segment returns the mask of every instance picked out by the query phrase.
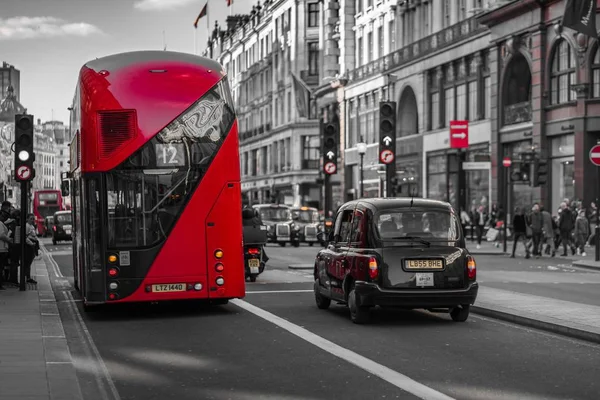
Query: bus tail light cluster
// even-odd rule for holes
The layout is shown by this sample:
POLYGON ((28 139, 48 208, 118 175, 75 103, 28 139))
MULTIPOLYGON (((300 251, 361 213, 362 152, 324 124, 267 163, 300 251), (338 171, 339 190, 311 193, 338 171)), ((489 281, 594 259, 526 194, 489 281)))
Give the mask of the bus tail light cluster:
POLYGON ((467 273, 469 281, 470 280, 475 280, 476 278, 476 263, 474 257, 470 256, 467 256, 466 261, 467 273))
POLYGON ((379 270, 377 261, 375 257, 370 257, 369 262, 369 277, 374 280, 375 278, 376 280, 379 274, 379 270))
MULTIPOLYGON (((215 264, 215 268, 216 272, 221 273, 224 271, 224 267, 223 263, 219 261, 215 264)), ((223 258, 224 254, 222 250, 218 249, 217 249, 214 254, 214 255, 217 260, 221 260, 223 258)), ((215 282, 218 286, 222 286, 225 284, 225 280, 222 276, 218 276, 215 280, 215 282)))

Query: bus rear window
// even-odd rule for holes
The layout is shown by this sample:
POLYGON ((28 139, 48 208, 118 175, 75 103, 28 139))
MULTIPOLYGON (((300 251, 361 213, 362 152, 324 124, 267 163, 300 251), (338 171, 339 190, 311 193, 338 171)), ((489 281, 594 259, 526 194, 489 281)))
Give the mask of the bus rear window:
POLYGON ((41 201, 57 201, 58 199, 58 194, 56 193, 39 193, 38 196, 38 200, 41 201))

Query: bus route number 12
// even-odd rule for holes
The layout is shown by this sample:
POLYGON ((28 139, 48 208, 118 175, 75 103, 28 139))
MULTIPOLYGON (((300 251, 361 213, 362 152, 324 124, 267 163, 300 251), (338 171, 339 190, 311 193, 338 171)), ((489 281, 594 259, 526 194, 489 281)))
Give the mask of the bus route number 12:
POLYGON ((184 149, 182 144, 157 144, 156 147, 157 163, 157 167, 174 167, 185 166, 185 154, 184 149))

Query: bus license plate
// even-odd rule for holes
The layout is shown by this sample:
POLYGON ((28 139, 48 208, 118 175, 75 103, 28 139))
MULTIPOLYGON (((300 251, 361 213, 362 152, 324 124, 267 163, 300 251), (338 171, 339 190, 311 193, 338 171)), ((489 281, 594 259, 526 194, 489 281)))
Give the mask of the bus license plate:
POLYGON ((186 285, 182 283, 177 283, 179 284, 158 284, 152 285, 152 291, 155 292, 179 292, 186 291, 186 285))

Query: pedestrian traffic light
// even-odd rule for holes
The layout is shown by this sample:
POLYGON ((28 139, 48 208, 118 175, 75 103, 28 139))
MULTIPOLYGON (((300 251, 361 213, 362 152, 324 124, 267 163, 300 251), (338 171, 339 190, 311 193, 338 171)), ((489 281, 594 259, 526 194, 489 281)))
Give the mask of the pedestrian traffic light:
POLYGON ((380 102, 380 107, 379 138, 380 154, 385 150, 391 150, 395 155, 396 131, 396 102, 385 101, 387 102, 380 102))
POLYGON ((532 177, 532 183, 534 187, 545 185, 547 184, 548 164, 547 160, 539 159, 534 162, 534 169, 532 177))
POLYGON ((15 156, 14 171, 16 179, 20 181, 28 181, 34 178, 34 168, 33 168, 35 159, 34 148, 34 133, 33 116, 31 115, 24 114, 15 116, 15 143, 14 148, 15 156))
POLYGON ((337 174, 338 143, 339 141, 339 122, 334 118, 331 120, 326 122, 322 120, 321 124, 322 140, 322 147, 321 145, 324 172, 329 175, 337 174))

